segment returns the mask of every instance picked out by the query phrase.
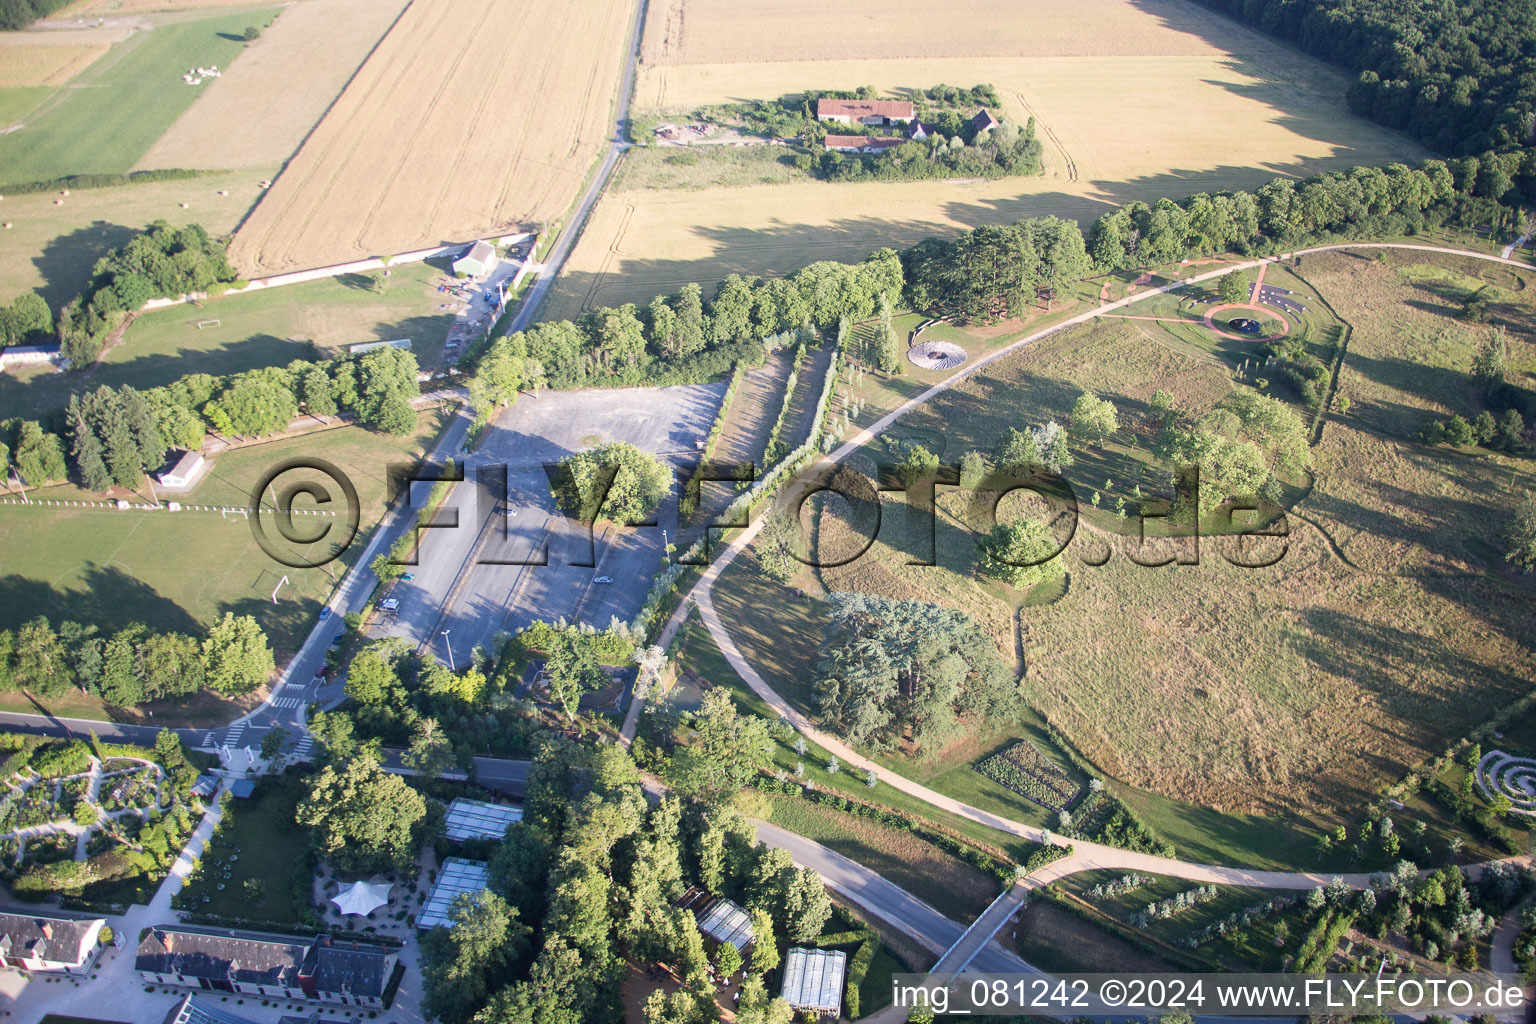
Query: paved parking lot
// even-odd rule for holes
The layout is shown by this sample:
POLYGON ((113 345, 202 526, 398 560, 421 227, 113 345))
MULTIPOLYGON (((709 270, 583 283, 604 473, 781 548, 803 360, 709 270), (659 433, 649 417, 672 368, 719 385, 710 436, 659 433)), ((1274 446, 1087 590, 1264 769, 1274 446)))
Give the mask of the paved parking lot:
POLYGON ((544 466, 578 450, 620 440, 666 458, 675 467, 691 462, 716 413, 725 384, 680 387, 595 390, 527 396, 501 414, 465 467, 468 480, 456 488, 445 511, 456 515, 458 526, 425 531, 418 565, 409 570, 415 578, 397 584, 390 595, 401 602, 397 614, 382 618, 373 633, 426 641, 439 657, 463 666, 478 643, 487 645, 498 631, 512 632, 537 619, 581 621, 605 628, 614 616, 628 623, 638 611, 663 555, 662 531, 677 537, 677 484, 657 512, 657 527, 600 526, 594 535, 556 510, 544 466), (500 514, 502 492, 515 517, 500 514), (607 576, 613 583, 594 583, 607 576))

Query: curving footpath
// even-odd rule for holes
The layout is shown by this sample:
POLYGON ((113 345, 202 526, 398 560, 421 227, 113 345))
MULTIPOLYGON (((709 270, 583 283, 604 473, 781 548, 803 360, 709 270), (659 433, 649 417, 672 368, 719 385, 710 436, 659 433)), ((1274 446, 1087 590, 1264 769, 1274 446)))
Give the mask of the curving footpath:
MULTIPOLYGON (((727 660, 759 697, 809 739, 854 768, 871 771, 884 783, 939 808, 1002 832, 1042 843, 1047 831, 985 811, 930 789, 873 762, 815 726, 771 688, 737 646, 713 605, 712 590, 717 579, 755 538, 765 520, 761 516, 739 531, 701 576, 670 618, 662 635, 674 636, 688 615, 690 599, 727 660)), ((1399 243, 1344 243, 1310 248, 1232 265, 1103 304, 1055 325, 1019 339, 937 383, 862 430, 827 456, 823 464, 834 464, 850 457, 906 414, 947 391, 990 364, 1048 336, 1150 298, 1222 276, 1310 254, 1349 249, 1397 249, 1440 253, 1487 260, 1531 271, 1531 264, 1492 255, 1448 247, 1399 243)), ((1071 855, 1040 870, 1052 879, 1087 870, 1108 869, 1165 875, 1203 883, 1279 889, 1307 889, 1327 883, 1333 876, 1325 873, 1273 871, 1197 863, 1136 852, 1073 839, 1071 855)), ((1339 876, 1354 889, 1370 884, 1367 872, 1339 876)), ((1529 866, 1530 856, 1508 858, 1512 862, 1529 866)), ((626 721, 625 740, 634 734, 626 721)), ((1473 865, 1469 873, 1475 877, 1481 866, 1473 865)))

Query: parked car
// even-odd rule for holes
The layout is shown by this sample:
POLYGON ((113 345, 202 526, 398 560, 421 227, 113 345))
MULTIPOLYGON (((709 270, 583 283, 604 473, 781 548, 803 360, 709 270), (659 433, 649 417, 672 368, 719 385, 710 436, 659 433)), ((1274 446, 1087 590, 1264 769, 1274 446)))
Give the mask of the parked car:
POLYGON ((325 622, 332 615, 332 609, 328 606, 323 606, 320 612, 318 621, 325 622))
POLYGON ((612 584, 614 579, 610 576, 599 576, 594 578, 593 583, 596 584, 612 584))

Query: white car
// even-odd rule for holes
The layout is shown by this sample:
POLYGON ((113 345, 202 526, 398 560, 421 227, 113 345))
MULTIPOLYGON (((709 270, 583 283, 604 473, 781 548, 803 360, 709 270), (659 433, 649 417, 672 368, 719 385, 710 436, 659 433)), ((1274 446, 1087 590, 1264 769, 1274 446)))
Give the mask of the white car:
POLYGON ((517 516, 519 512, 518 508, 506 507, 501 510, 503 515, 509 518, 513 518, 517 516))
POLYGON ((593 579, 593 584, 612 584, 614 579, 610 576, 598 576, 593 579))

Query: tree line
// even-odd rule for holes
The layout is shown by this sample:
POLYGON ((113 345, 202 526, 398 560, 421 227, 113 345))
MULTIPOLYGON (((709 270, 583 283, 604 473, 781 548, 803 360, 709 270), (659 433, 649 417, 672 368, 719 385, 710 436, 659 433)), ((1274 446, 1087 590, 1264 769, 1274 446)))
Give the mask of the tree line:
POLYGON ((893 249, 880 249, 858 264, 818 261, 783 278, 765 279, 732 274, 721 281, 707 304, 699 284, 687 284, 675 294, 653 298, 645 307, 634 303, 591 310, 577 320, 546 321, 494 341, 475 357, 469 388, 471 403, 482 413, 514 400, 519 389, 556 388, 706 380, 730 371, 737 359, 761 355, 761 341, 787 332, 833 327, 841 318, 870 319, 887 303, 899 301, 903 286, 901 259, 893 249))
POLYGON ((57 698, 73 687, 116 707, 129 707, 146 701, 186 697, 205 687, 228 697, 247 693, 265 683, 276 665, 265 633, 252 616, 227 612, 200 637, 172 631, 158 632, 139 622, 109 633, 95 624, 64 620, 54 627, 46 616, 37 616, 14 630, 0 630, 0 691, 23 689, 44 698, 57 698))
POLYGON ((23 29, 36 20, 48 16, 66 4, 69 0, 0 0, 0 30, 11 31, 23 29))
POLYGON ((1490 150, 1513 150, 1530 146, 1536 103, 1536 58, 1528 44, 1536 34, 1536 6, 1504 0, 1459 0, 1455 3, 1428 3, 1414 0, 1198 0, 1203 4, 1325 60, 1359 72, 1346 94, 1350 109, 1389 127, 1404 130, 1437 151, 1460 155, 1490 150))
MULTIPOLYGON (((1512 214, 1501 202, 1508 199, 1521 156, 1513 153, 1486 161, 1476 157, 1426 161, 1415 169, 1396 162, 1384 168, 1361 166, 1299 180, 1278 176, 1253 192, 1198 193, 1181 200, 1161 199, 1152 204, 1133 201, 1098 217, 1087 233, 1087 248, 1097 270, 1111 270, 1145 266, 1228 252, 1257 255, 1315 244, 1338 238, 1411 235, 1442 225, 1501 224, 1512 214)), ((1529 182, 1536 195, 1535 175, 1529 182)))
POLYGON ((168 449, 200 450, 209 428, 229 437, 256 437, 283 432, 301 412, 324 417, 347 413, 365 426, 388 434, 405 435, 416 429, 417 417, 412 401, 420 394, 415 356, 407 350, 386 347, 327 361, 296 360, 284 367, 266 367, 224 376, 192 373, 168 385, 144 391, 105 385, 73 397, 53 433, 37 420, 0 421, 0 454, 0 478, 13 466, 29 487, 64 481, 70 469, 86 489, 101 492, 115 486, 133 489, 164 463, 168 449))
MULTIPOLYGON (((1002 119, 996 128, 977 131, 972 122, 950 111, 940 115, 933 132, 923 139, 912 139, 872 154, 847 153, 824 148, 825 131, 819 132, 820 155, 802 154, 795 158, 796 166, 828 181, 878 180, 893 181, 967 177, 1031 176, 1041 173, 1043 146, 1036 134, 1036 120, 1031 116, 1024 126, 1002 119)), ((835 128, 858 128, 839 125, 835 128)))

